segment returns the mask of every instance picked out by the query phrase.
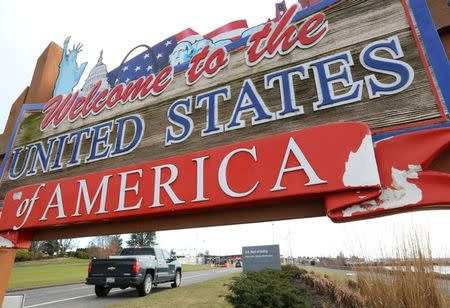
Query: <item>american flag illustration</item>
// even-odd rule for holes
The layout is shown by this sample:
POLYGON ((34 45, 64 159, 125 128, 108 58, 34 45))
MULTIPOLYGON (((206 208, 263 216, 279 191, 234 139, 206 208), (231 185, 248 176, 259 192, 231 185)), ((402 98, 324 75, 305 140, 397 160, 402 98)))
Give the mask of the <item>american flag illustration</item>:
MULTIPOLYGON (((240 39, 242 37, 249 35, 262 27, 263 23, 250 29, 248 26, 246 20, 237 20, 226 24, 204 35, 201 35, 190 28, 188 28, 162 41, 148 49, 142 47, 143 51, 139 54, 130 59, 128 59, 121 65, 108 73, 108 82, 112 86, 118 83, 126 83, 152 73, 157 73, 162 69, 170 64, 174 66, 186 64, 200 49, 207 45, 213 45, 217 47, 225 46, 240 39)), ((279 19, 285 10, 287 4, 283 1, 276 4, 276 16, 275 20, 279 19)), ((322 0, 298 0, 304 9, 320 2, 322 0)))
POLYGON ((155 45, 148 51, 143 47, 143 52, 125 62, 121 66, 116 68, 108 73, 108 82, 112 85, 119 83, 127 83, 131 81, 150 74, 151 73, 156 73, 165 67, 169 65, 169 58, 172 53, 179 43, 184 43, 190 45, 205 39, 210 40, 212 43, 221 42, 229 43, 239 38, 243 32, 248 28, 247 24, 245 20, 238 20, 227 24, 203 36, 199 34, 195 31, 189 28, 173 36, 169 37, 155 45))
POLYGON ((119 83, 127 83, 130 81, 138 79, 142 76, 146 76, 152 73, 157 73, 162 68, 166 67, 168 64, 168 56, 173 50, 177 44, 176 36, 172 36, 154 45, 150 50, 146 50, 134 57, 128 60, 118 67, 108 73, 108 82, 112 85, 119 83))

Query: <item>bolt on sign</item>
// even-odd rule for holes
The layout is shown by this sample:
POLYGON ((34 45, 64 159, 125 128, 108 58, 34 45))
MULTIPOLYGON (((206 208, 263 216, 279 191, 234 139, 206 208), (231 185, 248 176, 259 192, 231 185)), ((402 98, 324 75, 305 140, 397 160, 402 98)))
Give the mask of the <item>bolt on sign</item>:
MULTIPOLYGON (((4 205, 0 223, 0 231, 32 230, 83 223, 87 224, 206 211, 291 202, 317 201, 331 219, 339 222, 450 204, 449 174, 428 170, 433 160, 445 151, 450 139, 446 112, 449 102, 449 66, 433 26, 424 0, 348 1, 326 0, 306 9, 296 3, 275 20, 250 28, 240 21, 231 23, 198 39, 199 35, 188 29, 155 46, 156 51, 142 54, 109 73, 109 79, 92 82, 93 74, 87 78, 92 84, 68 93, 57 91, 39 112, 28 112, 21 118, 5 164, 0 192, 4 205), (146 66, 142 65, 147 58, 153 62, 146 66)), ((58 79, 57 85, 61 90, 68 80, 58 79)), ((95 69, 101 69, 101 56, 95 69)), ((60 64, 60 78, 65 77, 60 64)))

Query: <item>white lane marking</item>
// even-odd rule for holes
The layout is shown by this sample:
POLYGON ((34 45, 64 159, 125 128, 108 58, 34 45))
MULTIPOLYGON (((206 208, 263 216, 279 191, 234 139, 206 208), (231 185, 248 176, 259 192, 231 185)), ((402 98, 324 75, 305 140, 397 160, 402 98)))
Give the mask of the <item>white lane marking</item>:
MULTIPOLYGON (((81 298, 89 297, 93 297, 96 295, 90 294, 86 295, 85 295, 74 297, 58 300, 47 302, 42 303, 28 306, 23 307, 26 308, 38 307, 53 304, 63 302, 81 298)), ((109 293, 113 293, 118 292, 123 290, 114 290, 109 292, 109 293)))
POLYGON ((208 274, 198 274, 200 275, 196 275, 182 278, 184 279, 184 280, 198 277, 203 276, 208 276, 208 274))

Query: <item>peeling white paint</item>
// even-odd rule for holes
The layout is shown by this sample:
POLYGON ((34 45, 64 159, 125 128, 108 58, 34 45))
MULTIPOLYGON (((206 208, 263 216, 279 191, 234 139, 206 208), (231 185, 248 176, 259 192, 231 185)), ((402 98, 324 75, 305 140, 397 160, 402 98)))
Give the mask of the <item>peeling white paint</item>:
POLYGON ((5 238, 0 236, 0 247, 3 247, 10 248, 14 247, 14 244, 9 240, 5 238))
POLYGON ((349 156, 345 165, 345 171, 343 177, 343 182, 346 187, 355 187, 379 185, 380 181, 373 146, 372 138, 370 134, 367 134, 364 138, 360 146, 356 152, 350 152, 349 156))
POLYGON ((21 200, 22 196, 22 192, 20 190, 19 192, 15 192, 13 195, 13 200, 18 201, 16 200, 21 200))
POLYGON ((349 207, 342 211, 343 217, 350 217, 355 213, 360 213, 371 212, 380 209, 386 209, 384 210, 399 208, 409 205, 416 204, 422 200, 422 192, 418 186, 410 182, 406 179, 418 179, 418 172, 423 170, 420 165, 408 165, 408 170, 399 170, 395 168, 390 169, 393 181, 390 188, 382 189, 382 192, 378 199, 372 200, 349 207))

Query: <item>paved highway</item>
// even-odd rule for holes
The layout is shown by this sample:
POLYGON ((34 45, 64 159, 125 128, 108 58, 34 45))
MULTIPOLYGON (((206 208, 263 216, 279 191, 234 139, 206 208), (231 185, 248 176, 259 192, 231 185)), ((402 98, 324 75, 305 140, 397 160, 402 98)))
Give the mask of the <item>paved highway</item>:
MULTIPOLYGON (((25 308, 40 307, 62 307, 66 308, 81 307, 86 308, 90 307, 94 308, 101 307, 117 303, 124 300, 137 297, 137 293, 135 289, 129 288, 125 290, 116 289, 112 289, 106 298, 98 298, 94 292, 94 286, 90 286, 83 284, 75 284, 71 285, 33 289, 8 293, 9 294, 25 294, 25 308)), ((198 271, 192 271, 183 273, 182 283, 181 287, 188 285, 194 284, 241 271, 241 269, 229 268, 217 269, 198 271)), ((170 284, 162 284, 152 289, 152 293, 161 292, 171 288, 170 284)))

